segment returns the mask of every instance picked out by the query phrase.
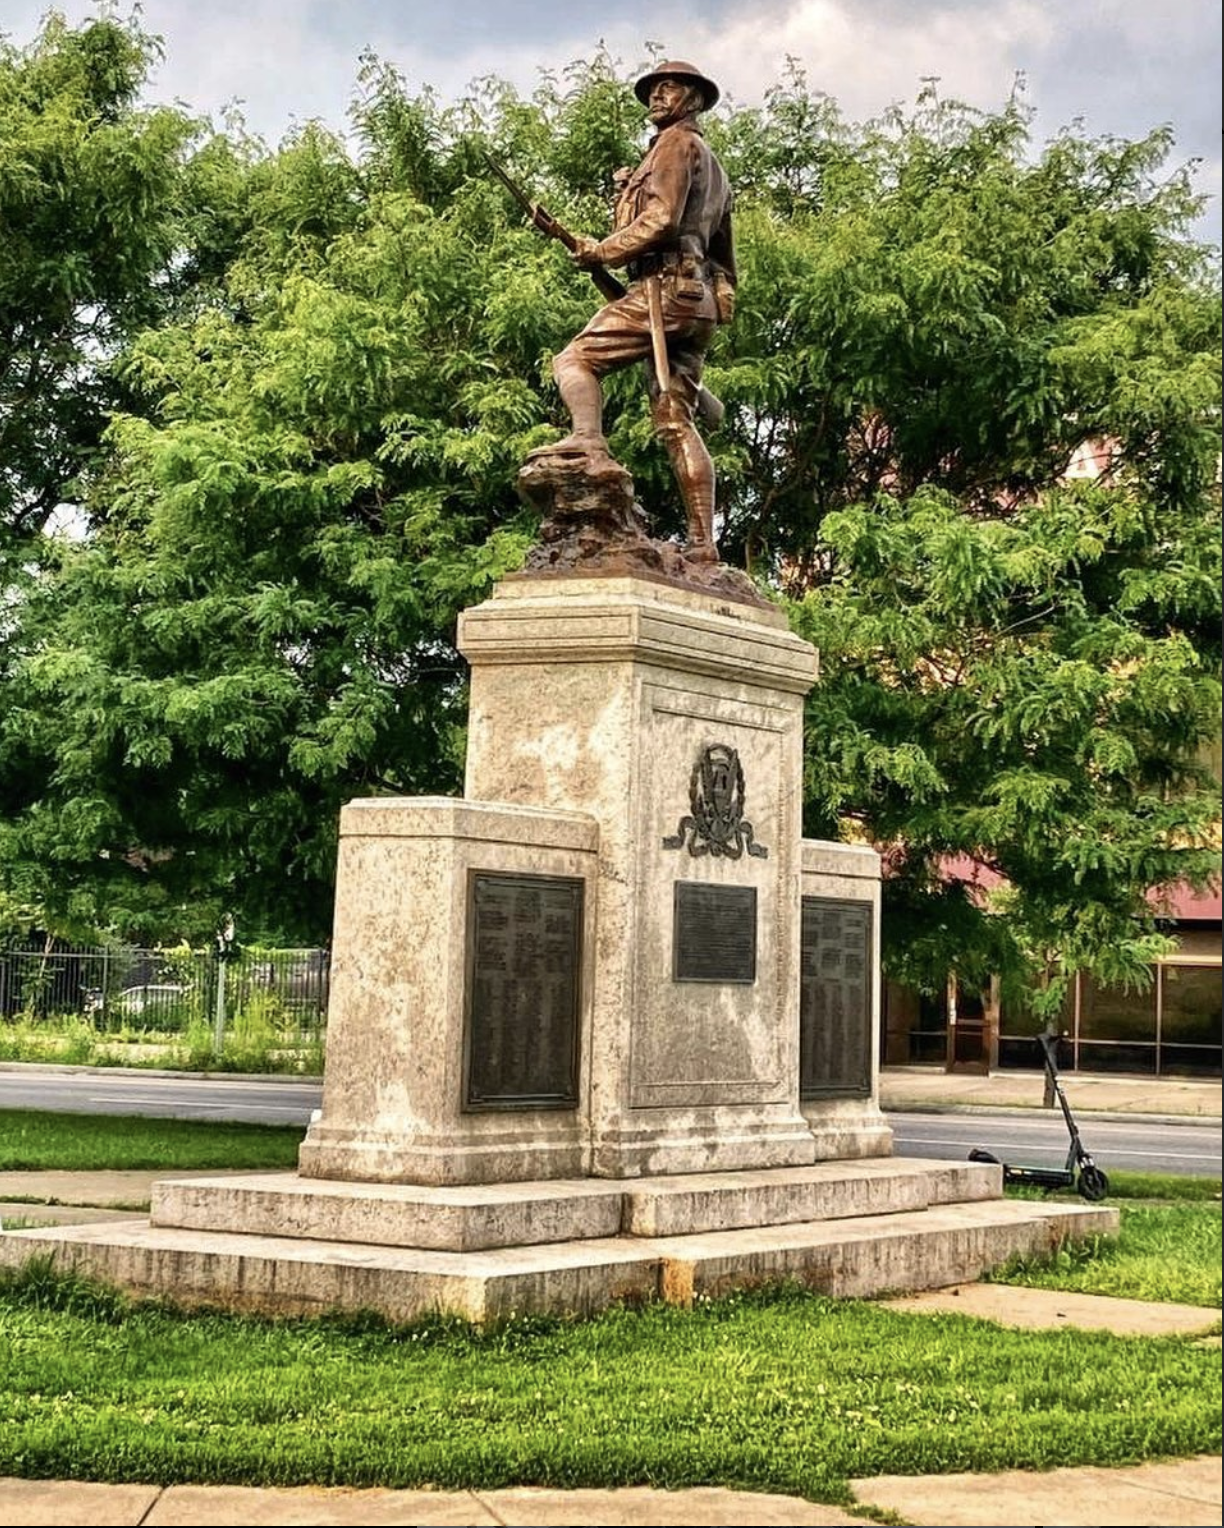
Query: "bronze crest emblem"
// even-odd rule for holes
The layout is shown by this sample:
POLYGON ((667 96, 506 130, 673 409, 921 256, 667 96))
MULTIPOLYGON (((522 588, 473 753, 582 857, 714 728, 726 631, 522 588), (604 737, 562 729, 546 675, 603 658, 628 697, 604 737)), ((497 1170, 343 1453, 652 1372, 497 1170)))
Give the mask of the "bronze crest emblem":
POLYGON ((693 768, 690 780, 690 814, 682 818, 674 835, 665 836, 661 842, 665 849, 681 849, 687 844, 691 856, 698 857, 707 854, 737 859, 746 851, 751 857, 767 858, 769 849, 755 842, 753 825, 744 818, 745 796, 744 773, 736 750, 724 744, 711 744, 702 750, 693 768))

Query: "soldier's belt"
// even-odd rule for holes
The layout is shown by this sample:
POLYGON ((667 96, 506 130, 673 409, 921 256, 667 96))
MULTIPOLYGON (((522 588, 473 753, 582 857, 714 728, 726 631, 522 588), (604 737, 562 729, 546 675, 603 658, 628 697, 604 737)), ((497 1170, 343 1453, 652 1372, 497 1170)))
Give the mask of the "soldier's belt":
POLYGON ((676 274, 692 279, 708 280, 710 276, 708 263, 700 257, 682 250, 665 250, 646 254, 628 263, 626 269, 631 280, 636 281, 653 274, 676 274))

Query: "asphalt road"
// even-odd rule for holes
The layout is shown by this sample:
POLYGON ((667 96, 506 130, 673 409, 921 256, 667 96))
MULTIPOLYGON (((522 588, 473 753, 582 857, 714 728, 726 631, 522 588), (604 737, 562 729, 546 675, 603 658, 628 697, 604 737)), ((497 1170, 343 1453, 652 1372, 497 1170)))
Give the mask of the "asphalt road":
POLYGON ((234 1121, 305 1126, 321 1101, 322 1088, 318 1080, 300 1081, 289 1078, 234 1078, 155 1074, 115 1069, 91 1071, 23 1070, 19 1072, 0 1071, 0 1108, 24 1108, 50 1111, 234 1121))
MULTIPOLYGON (((170 1076, 129 1071, 32 1071, 24 1068, 19 1071, 0 1070, 0 1108, 255 1122, 305 1126, 321 1099, 321 1085, 315 1080, 170 1076)), ((1065 1163, 1070 1139, 1060 1111, 976 1110, 971 1114, 889 1112, 887 1118, 894 1131, 895 1155, 960 1161, 975 1147, 987 1150, 1007 1164, 1060 1167, 1065 1163)), ((1076 1114, 1083 1144, 1104 1171, 1121 1170, 1221 1177, 1221 1126, 1189 1119, 1177 1121, 1076 1114)))
MULTIPOLYGON (((978 1109, 973 1114, 889 1113, 887 1117, 894 1131, 894 1154, 923 1158, 960 1159, 975 1147, 986 1150, 1008 1165, 1063 1167, 1071 1141, 1061 1111, 1046 1112, 1007 1110, 988 1112, 978 1109)), ((1189 1176, 1221 1177, 1221 1127, 1188 1119, 1174 1123, 1135 1116, 1126 1118, 1072 1113, 1083 1145, 1103 1171, 1147 1172, 1189 1176)))

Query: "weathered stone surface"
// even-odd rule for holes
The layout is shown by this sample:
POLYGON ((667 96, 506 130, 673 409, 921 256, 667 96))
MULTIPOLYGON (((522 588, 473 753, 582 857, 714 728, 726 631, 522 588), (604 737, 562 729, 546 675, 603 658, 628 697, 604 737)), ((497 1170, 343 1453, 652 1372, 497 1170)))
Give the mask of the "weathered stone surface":
MULTIPOLYGON (((342 812, 323 1104, 298 1152, 303 1176, 355 1182, 453 1184, 575 1177, 584 1171, 585 1138, 576 1110, 529 1109, 480 1114, 463 1111, 466 958, 471 876, 486 871, 596 881, 597 824, 587 815, 515 805, 436 798, 373 798, 350 803, 342 812)), ((578 1052, 589 1053, 589 986, 580 1001, 578 1052)), ((590 892, 584 934, 586 948, 593 942, 595 894, 590 892)))
POLYGON ((499 586, 492 599, 462 615, 458 644, 472 666, 465 797, 587 812, 599 823, 599 894, 593 970, 588 1172, 604 1178, 801 1165, 815 1160, 815 1140, 797 1105, 798 895, 803 696, 816 678, 816 652, 787 629, 783 614, 629 579, 583 579, 499 586), (754 899, 754 977, 750 982, 678 979, 674 957, 678 885, 750 893, 754 899), (744 832, 730 835, 740 853, 714 852, 710 841, 680 829, 693 812, 694 771, 714 744, 737 759, 744 783, 735 806, 761 854, 747 852, 744 832))
POLYGON ((0 1240, 0 1265, 18 1266, 31 1256, 51 1254, 60 1267, 74 1267, 140 1295, 284 1315, 373 1308, 400 1322, 443 1310, 481 1322, 527 1311, 589 1315, 616 1303, 661 1299, 682 1304, 766 1282, 790 1278, 831 1296, 865 1297, 970 1282, 1014 1253, 1052 1252, 1065 1240, 1117 1233, 1120 1212, 1107 1206, 1053 1206, 1031 1201, 997 1199, 942 1205, 907 1212, 686 1235, 628 1236, 461 1253, 153 1226, 147 1221, 9 1231, 0 1240))
POLYGON ((644 1179, 625 1189, 624 1231, 643 1236, 703 1234, 716 1231, 759 1228, 907 1212, 951 1201, 969 1202, 999 1197, 1000 1177, 988 1169, 977 1177, 962 1170, 979 1164, 941 1164, 940 1169, 911 1160, 880 1158, 859 1162, 819 1163, 809 1167, 644 1179))
POLYGON ((1001 1166, 968 1162, 938 1164, 884 1157, 858 1162, 822 1163, 809 1167, 667 1176, 614 1183, 597 1178, 447 1187, 322 1181, 287 1172, 161 1180, 153 1187, 151 1221, 154 1226, 451 1251, 470 1251, 617 1236, 685 1235, 908 1211, 939 1204, 997 1198, 1001 1190, 1001 1166))
POLYGON ((154 1186, 151 1220, 154 1225, 317 1240, 460 1251, 616 1236, 622 1227, 622 1197, 617 1188, 597 1179, 443 1187, 409 1184, 351 1183, 310 1179, 291 1173, 250 1174, 244 1179, 166 1180, 154 1186))

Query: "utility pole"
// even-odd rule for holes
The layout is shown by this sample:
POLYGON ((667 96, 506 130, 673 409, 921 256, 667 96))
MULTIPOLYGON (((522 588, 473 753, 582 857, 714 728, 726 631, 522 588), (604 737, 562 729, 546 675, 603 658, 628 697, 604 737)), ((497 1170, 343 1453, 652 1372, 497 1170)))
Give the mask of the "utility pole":
POLYGON ((233 953, 235 931, 233 917, 227 913, 215 937, 217 970, 214 1012, 214 1054, 219 1058, 223 1052, 226 1024, 226 983, 227 965, 233 953))
MULTIPOLYGON (((1053 1109, 1056 1101, 1054 1073, 1048 1064, 1044 1068, 1044 1083, 1042 1108, 1053 1109)), ((1045 1037, 1056 1045, 1060 1035, 1059 1025, 1051 1019, 1046 1025, 1044 1031, 1045 1037)))

